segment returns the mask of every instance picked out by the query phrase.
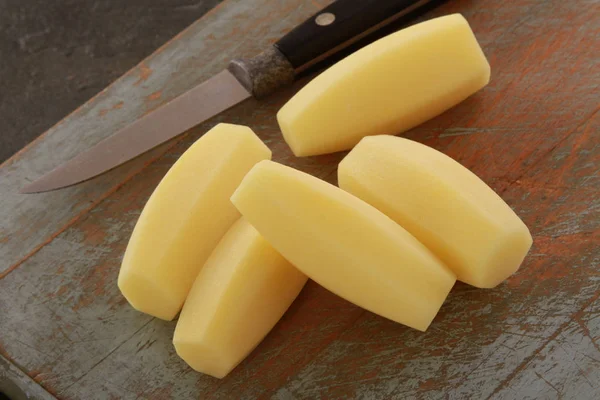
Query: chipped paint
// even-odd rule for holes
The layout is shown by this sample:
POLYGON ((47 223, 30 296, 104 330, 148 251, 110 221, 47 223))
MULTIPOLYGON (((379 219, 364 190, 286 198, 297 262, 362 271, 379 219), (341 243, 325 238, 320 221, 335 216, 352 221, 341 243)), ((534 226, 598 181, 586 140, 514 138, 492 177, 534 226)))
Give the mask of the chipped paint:
POLYGON ((153 72, 152 68, 148 67, 149 66, 145 63, 140 63, 137 68, 138 78, 138 80, 134 82, 133 86, 138 86, 143 83, 147 81, 149 79, 153 72))
POLYGON ((123 101, 119 101, 109 108, 102 108, 98 111, 98 115, 101 117, 103 117, 107 115, 111 111, 120 109, 123 107, 124 103, 123 101))
POLYGON ((152 93, 146 97, 147 101, 155 101, 161 98, 162 94, 162 92, 163 91, 159 90, 152 93))

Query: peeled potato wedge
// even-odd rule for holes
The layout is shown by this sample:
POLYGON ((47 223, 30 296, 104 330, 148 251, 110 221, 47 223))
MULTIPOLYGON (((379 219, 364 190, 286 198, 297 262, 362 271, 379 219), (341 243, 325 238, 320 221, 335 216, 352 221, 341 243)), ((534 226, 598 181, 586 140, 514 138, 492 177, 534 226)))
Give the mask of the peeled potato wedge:
POLYGON ((350 149, 359 142, 362 137, 379 134, 399 134, 436 116, 459 103, 486 85, 490 78, 490 67, 467 21, 459 14, 452 14, 417 24, 387 36, 357 51, 328 69, 305 86, 282 107, 277 116, 284 138, 296 156, 309 156, 350 149))
POLYGON ((287 259, 298 269, 329 290, 366 309, 424 332, 435 316, 455 281, 455 275, 446 267, 423 245, 396 223, 372 206, 334 186, 300 171, 269 161, 261 161, 248 173, 232 197, 232 202, 249 222, 287 259))
POLYGON ((341 188, 371 204, 397 222, 424 244, 457 274, 459 280, 480 288, 493 288, 517 270, 532 245, 532 238, 527 227, 507 204, 487 185, 473 173, 451 158, 436 150, 422 144, 406 139, 384 135, 364 138, 341 162, 338 169, 338 181, 341 188))
POLYGON ((127 247, 118 278, 118 285, 122 293, 132 306, 138 310, 165 320, 172 320, 180 310, 189 291, 199 271, 221 238, 240 215, 229 199, 244 176, 257 162, 271 158, 271 152, 248 127, 220 123, 194 143, 171 168, 151 195, 138 220, 127 247))
POLYGON ((199 274, 186 300, 177 324, 173 341, 178 355, 197 371, 222 379, 251 352, 274 326, 297 296, 308 278, 289 263, 242 217, 224 236, 209 258, 199 274))

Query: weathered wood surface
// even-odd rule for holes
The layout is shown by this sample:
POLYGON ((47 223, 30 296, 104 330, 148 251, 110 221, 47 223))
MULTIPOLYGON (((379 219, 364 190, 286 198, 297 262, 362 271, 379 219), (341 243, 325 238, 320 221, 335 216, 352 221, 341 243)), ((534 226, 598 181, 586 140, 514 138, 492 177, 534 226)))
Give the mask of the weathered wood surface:
POLYGON ((194 372, 178 359, 170 342, 175 322, 164 322, 133 311, 121 296, 115 284, 120 261, 135 221, 153 188, 180 154, 217 120, 250 125, 273 150, 275 159, 335 183, 336 165, 343 153, 296 160, 280 137, 274 112, 294 93, 294 87, 262 102, 250 100, 191 130, 185 135, 101 177, 69 189, 41 195, 18 195, 18 187, 106 136, 130 120, 150 110, 220 70, 231 56, 254 54, 330 0, 228 0, 1 167, 0 177, 1 203, 0 260, 0 353, 59 399, 273 398, 278 399, 327 398, 491 398, 495 399, 534 398, 598 399, 600 391, 600 132, 599 98, 600 68, 600 5, 597 0, 557 1, 520 0, 512 2, 452 0, 427 17, 461 11, 470 22, 493 68, 491 85, 457 107, 406 134, 452 156, 482 177, 522 216, 534 235, 534 247, 519 272, 494 290, 479 290, 458 283, 427 333, 417 332, 362 310, 310 282, 282 320, 254 352, 228 377, 220 381, 194 372))
POLYGON ((11 363, 6 359, 0 355, 0 393, 10 397, 8 399, 21 400, 55 400, 56 398, 43 389, 40 385, 36 384, 30 377, 11 363))

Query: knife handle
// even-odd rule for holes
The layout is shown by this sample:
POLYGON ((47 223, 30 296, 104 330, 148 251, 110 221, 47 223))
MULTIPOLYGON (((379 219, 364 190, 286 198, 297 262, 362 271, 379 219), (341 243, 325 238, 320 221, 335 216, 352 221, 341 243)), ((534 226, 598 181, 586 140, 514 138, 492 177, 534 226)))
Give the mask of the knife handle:
POLYGON ((403 15, 429 2, 429 0, 337 0, 291 31, 278 41, 275 45, 288 60, 296 70, 305 68, 353 43, 399 18, 403 15))
POLYGON ((297 74, 327 59, 357 42, 364 46, 362 39, 405 16, 415 17, 426 11, 434 0, 337 0, 295 28, 283 37, 271 48, 251 59, 236 59, 231 62, 229 69, 254 97, 261 98, 294 81, 297 74))

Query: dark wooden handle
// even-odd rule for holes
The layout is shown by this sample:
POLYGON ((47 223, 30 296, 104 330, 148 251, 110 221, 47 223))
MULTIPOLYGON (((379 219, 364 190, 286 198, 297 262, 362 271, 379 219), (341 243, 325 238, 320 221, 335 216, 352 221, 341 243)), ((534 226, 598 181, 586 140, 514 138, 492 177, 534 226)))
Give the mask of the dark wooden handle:
POLYGON ((279 50, 291 63, 295 69, 303 69, 330 56, 371 33, 395 21, 404 15, 428 4, 431 0, 337 0, 287 34, 275 44, 279 50))

